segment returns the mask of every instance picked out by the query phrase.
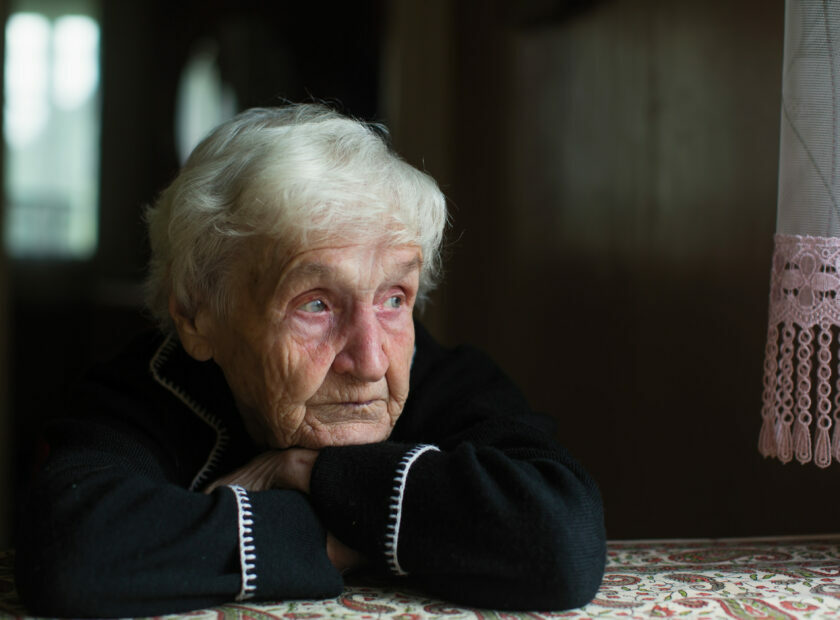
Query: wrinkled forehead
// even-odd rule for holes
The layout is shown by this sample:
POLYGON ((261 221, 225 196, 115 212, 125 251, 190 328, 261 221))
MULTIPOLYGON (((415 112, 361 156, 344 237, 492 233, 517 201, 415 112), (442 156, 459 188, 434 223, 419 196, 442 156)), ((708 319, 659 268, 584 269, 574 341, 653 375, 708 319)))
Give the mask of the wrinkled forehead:
POLYGON ((418 276, 422 266, 421 250, 416 246, 338 246, 307 251, 297 256, 284 267, 280 278, 282 282, 303 281, 339 281, 347 278, 348 273, 353 275, 363 273, 389 281, 399 281, 411 276, 418 276))
POLYGON ((279 289, 304 282, 333 281, 349 279, 362 273, 368 273, 389 281, 397 281, 409 278, 418 278, 423 266, 423 258, 420 246, 412 243, 402 243, 386 238, 368 239, 351 235, 324 239, 320 242, 290 247, 287 243, 270 238, 253 239, 241 260, 240 279, 252 292, 261 297, 276 294, 279 289))

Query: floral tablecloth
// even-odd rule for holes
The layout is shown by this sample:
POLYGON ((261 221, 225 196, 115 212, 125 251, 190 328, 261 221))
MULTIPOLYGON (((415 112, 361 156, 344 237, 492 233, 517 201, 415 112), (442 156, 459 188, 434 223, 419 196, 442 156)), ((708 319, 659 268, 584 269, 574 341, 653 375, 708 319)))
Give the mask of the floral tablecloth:
MULTIPOLYGON (((428 618, 470 619, 561 618, 698 618, 787 619, 840 617, 840 536, 814 538, 705 540, 701 541, 615 541, 609 543, 608 566, 602 586, 594 601, 583 608, 562 612, 505 612, 464 608, 391 586, 349 585, 341 597, 321 601, 294 601, 254 604, 231 604, 178 616, 195 620, 267 620, 285 618, 345 618, 418 620, 428 618)), ((12 570, 13 552, 0 552, 0 617, 24 617, 15 592, 12 570)))

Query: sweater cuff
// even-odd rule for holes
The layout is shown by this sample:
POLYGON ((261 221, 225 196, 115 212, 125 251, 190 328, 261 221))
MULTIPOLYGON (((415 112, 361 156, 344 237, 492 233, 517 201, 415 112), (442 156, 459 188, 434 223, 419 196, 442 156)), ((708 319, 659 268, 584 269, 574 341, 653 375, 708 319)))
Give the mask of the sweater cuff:
POLYGON ((256 598, 262 600, 273 598, 329 598, 339 595, 343 589, 343 581, 339 572, 331 563, 326 552, 326 531, 305 496, 296 491, 276 490, 249 492, 241 487, 232 486, 237 499, 241 580, 241 587, 237 600, 256 598))
POLYGON ((319 514, 323 517, 326 527, 347 545, 363 553, 368 559, 398 575, 407 574, 399 561, 400 532, 403 519, 403 501, 410 488, 410 472, 416 461, 425 453, 438 450, 436 446, 390 443, 333 447, 322 449, 314 465, 310 483, 311 498, 319 514))

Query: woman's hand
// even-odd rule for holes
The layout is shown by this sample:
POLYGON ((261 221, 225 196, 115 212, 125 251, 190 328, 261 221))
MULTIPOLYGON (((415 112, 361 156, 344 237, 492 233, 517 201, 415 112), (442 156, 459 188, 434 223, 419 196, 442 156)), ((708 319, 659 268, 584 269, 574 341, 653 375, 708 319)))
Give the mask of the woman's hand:
POLYGON ((294 489, 308 494, 310 487, 311 471, 318 454, 316 450, 301 448, 291 448, 280 451, 271 451, 263 453, 241 468, 217 480, 207 487, 204 492, 208 494, 220 486, 227 485, 239 485, 249 491, 259 491, 271 489, 294 489))
POLYGON ((326 547, 327 555, 330 561, 337 570, 343 574, 353 569, 361 567, 367 563, 367 559, 360 553, 344 544, 335 537, 331 532, 327 533, 326 547))
MULTIPOLYGON (((308 494, 310 487, 311 471, 319 453, 313 449, 293 448, 288 450, 266 452, 258 456, 241 468, 217 480, 207 487, 204 492, 208 494, 220 486, 229 485, 238 485, 250 491, 259 491, 282 488, 298 490, 308 494)), ((332 533, 328 532, 326 542, 327 555, 334 567, 342 573, 363 566, 367 560, 363 555, 340 542, 332 533)))

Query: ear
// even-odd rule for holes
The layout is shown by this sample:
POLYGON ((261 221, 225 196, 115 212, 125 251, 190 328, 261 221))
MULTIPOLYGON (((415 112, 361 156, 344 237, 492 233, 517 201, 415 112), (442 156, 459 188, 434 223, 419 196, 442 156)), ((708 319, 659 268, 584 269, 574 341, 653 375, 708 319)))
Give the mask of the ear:
POLYGON ((211 335, 211 323, 209 319, 208 311, 202 308, 198 311, 194 317, 187 316, 176 300, 175 295, 171 294, 169 300, 169 312, 178 333, 181 342, 186 352, 197 361, 206 361, 213 358, 213 349, 211 335))

